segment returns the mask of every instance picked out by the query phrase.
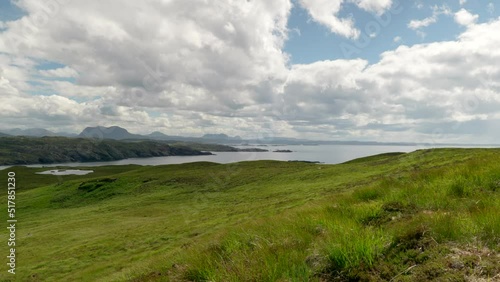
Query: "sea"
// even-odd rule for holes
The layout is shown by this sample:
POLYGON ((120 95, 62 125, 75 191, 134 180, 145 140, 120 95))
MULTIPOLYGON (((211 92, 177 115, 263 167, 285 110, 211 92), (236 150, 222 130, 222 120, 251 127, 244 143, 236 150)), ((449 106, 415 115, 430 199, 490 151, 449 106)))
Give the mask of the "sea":
MULTIPOLYGON (((385 153, 394 152, 400 152, 407 153, 422 149, 434 148, 439 146, 427 146, 423 145, 417 146, 410 145, 404 146, 382 145, 262 145, 254 146, 251 145, 247 146, 233 146, 239 148, 257 148, 269 150, 266 152, 213 152, 214 155, 192 156, 175 156, 144 158, 133 158, 116 161, 100 162, 70 163, 27 165, 27 167, 53 167, 57 166, 78 167, 89 167, 115 165, 125 165, 132 164, 153 166, 158 165, 178 164, 196 162, 232 163, 236 162, 264 160, 293 161, 300 161, 317 162, 327 164, 337 164, 358 158, 385 153), (292 152, 274 152, 279 150, 288 150, 292 152)), ((6 169, 10 166, 0 166, 0 170, 6 169)), ((470 147, 491 147, 489 146, 467 146, 470 147)), ((466 146, 455 146, 458 147, 468 147, 466 146)))

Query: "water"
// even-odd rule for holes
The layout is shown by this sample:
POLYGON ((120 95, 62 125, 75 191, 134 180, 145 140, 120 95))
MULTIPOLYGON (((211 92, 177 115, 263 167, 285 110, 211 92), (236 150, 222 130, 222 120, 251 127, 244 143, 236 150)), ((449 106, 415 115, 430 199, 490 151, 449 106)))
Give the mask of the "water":
POLYGON ((95 172, 92 170, 47 170, 49 171, 37 172, 36 174, 55 175, 61 175, 59 176, 66 175, 85 175, 95 172))
MULTIPOLYGON (((71 167, 80 166, 90 167, 94 166, 135 164, 140 165, 154 165, 177 164, 202 161, 221 163, 230 163, 244 161, 267 160, 276 160, 283 161, 296 160, 317 162, 321 162, 327 164, 336 164, 362 157, 391 152, 411 152, 420 149, 430 148, 423 146, 394 146, 352 145, 322 145, 314 146, 290 145, 278 146, 271 145, 267 146, 262 146, 257 148, 269 150, 269 152, 214 152, 215 155, 193 156, 176 156, 145 158, 134 158, 116 161, 105 162, 71 163, 45 165, 30 165, 27 167, 44 167, 67 166, 71 167), (271 152, 276 150, 290 150, 294 152, 286 153, 271 152)), ((240 148, 255 148, 255 146, 234 146, 240 148)), ((8 166, 0 166, 0 170, 8 168, 8 166)))

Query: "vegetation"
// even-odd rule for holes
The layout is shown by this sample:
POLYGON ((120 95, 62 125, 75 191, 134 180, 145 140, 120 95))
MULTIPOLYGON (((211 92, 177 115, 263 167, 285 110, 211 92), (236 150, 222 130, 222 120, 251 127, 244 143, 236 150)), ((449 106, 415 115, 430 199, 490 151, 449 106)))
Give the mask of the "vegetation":
POLYGON ((164 141, 171 145, 171 146, 183 148, 188 148, 201 151, 220 152, 269 152, 265 149, 255 148, 237 148, 230 146, 217 144, 201 143, 188 142, 172 141, 164 141))
MULTIPOLYGON (((92 168, 96 173, 83 176, 68 176, 34 175, 40 168, 13 167, 17 179, 18 254, 17 280, 34 281, 312 281, 498 281, 500 274, 500 149, 435 149, 418 151, 407 154, 387 154, 365 158, 338 165, 313 164, 300 162, 261 161, 232 164, 197 163, 149 167, 132 166, 92 168)), ((7 183, 7 170, 0 171, 0 183, 7 183)), ((13 277, 3 270, 0 280, 8 281, 13 277)), ((0 220, 6 221, 6 213, 0 213, 0 220)), ((4 230, 2 240, 8 238, 4 230)))
POLYGON ((181 155, 201 155, 210 153, 204 152, 184 146, 171 146, 163 142, 151 141, 126 142, 107 139, 103 140, 76 138, 54 137, 44 137, 40 138, 30 137, 2 137, 0 140, 0 165, 31 164, 43 164, 73 162, 109 161, 118 160, 129 158, 136 158, 181 155))

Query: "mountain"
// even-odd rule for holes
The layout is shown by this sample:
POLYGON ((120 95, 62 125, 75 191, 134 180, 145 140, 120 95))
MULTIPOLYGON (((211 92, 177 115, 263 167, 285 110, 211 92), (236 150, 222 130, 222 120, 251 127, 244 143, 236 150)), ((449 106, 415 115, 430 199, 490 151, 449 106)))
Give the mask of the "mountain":
MULTIPOLYGON (((232 146, 237 145, 260 145, 264 144, 275 145, 364 145, 377 146, 381 145, 404 146, 429 145, 423 143, 399 142, 354 141, 322 140, 315 140, 280 137, 265 137, 258 139, 243 139, 239 136, 232 137, 222 133, 212 134, 206 134, 200 137, 192 137, 168 135, 161 132, 157 131, 144 135, 131 133, 124 128, 117 126, 106 127, 100 126, 94 127, 87 127, 78 135, 70 135, 66 133, 55 133, 41 129, 24 130, 22 134, 13 134, 10 132, 4 132, 11 135, 39 136, 58 136, 103 139, 126 140, 152 140, 173 142, 177 141, 182 142, 213 144, 223 144, 232 146)), ((476 144, 447 144, 441 143, 432 145, 436 146, 474 145, 476 144)))
POLYGON ((77 134, 73 134, 64 132, 54 132, 41 128, 31 128, 27 129, 13 128, 15 129, 6 130, 2 131, 6 134, 13 136, 24 136, 35 137, 54 136, 71 137, 75 137, 76 135, 77 134))
POLYGON ((22 129, 18 128, 14 128, 14 129, 4 131, 8 134, 15 136, 29 136, 36 137, 51 136, 55 136, 55 133, 51 131, 45 129, 39 128, 22 129))
POLYGON ((202 136, 201 139, 209 140, 226 141, 242 141, 241 137, 237 136, 233 137, 231 137, 225 134, 206 134, 202 136))
POLYGON ((201 137, 194 137, 172 136, 156 131, 146 135, 134 134, 124 128, 117 126, 106 127, 101 126, 87 127, 77 137, 84 138, 106 139, 123 140, 132 140, 137 139, 141 140, 148 139, 153 140, 190 142, 213 143, 231 143, 236 144, 241 143, 242 139, 238 136, 232 137, 225 134, 206 134, 201 137))
POLYGON ((350 145, 415 145, 408 143, 389 143, 350 141, 317 141, 302 139, 279 137, 256 139, 243 139, 239 136, 232 137, 222 133, 214 134, 206 134, 200 137, 170 136, 158 131, 156 131, 146 135, 135 134, 131 133, 124 128, 117 126, 106 127, 100 126, 94 127, 87 127, 77 136, 81 138, 107 139, 122 140, 146 140, 144 139, 163 141, 172 141, 189 142, 215 144, 225 144, 229 145, 252 144, 297 145, 350 145))
POLYGON ((127 139, 148 139, 144 135, 132 134, 125 129, 117 126, 106 127, 98 126, 96 127, 88 127, 83 130, 77 137, 83 138, 106 139, 122 140, 127 139))
POLYGON ((145 136, 153 139, 160 139, 167 138, 171 137, 167 135, 158 131, 154 131, 156 132, 153 132, 145 136))
POLYGON ((5 137, 10 136, 10 135, 0 132, 0 137, 5 137))
POLYGON ((225 134, 206 134, 201 138, 208 139, 229 139, 229 136, 225 134))

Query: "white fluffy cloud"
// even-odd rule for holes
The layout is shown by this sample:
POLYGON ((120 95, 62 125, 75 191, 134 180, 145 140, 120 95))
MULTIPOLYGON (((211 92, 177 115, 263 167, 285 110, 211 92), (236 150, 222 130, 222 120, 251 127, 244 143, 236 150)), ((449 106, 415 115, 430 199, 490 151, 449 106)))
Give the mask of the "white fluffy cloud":
POLYGON ((394 1, 390 0, 353 0, 356 5, 361 8, 367 11, 372 12, 379 14, 381 14, 390 9, 394 1))
MULTIPOLYGON (((181 1, 144 1, 140 3, 117 1, 89 1, 83 2, 22 0, 16 3, 26 11, 27 16, 9 23, 9 29, 0 35, 0 51, 10 54, 10 58, 27 57, 57 62, 66 66, 58 69, 38 71, 39 76, 59 78, 68 77, 77 79, 76 84, 65 81, 45 81, 43 87, 64 97, 78 97, 97 98, 103 106, 117 104, 124 107, 140 109, 149 108, 162 111, 210 112, 215 115, 224 115, 229 111, 249 112, 253 105, 270 103, 276 86, 286 78, 287 55, 281 51, 287 35, 286 25, 291 6, 289 0, 269 1, 223 1, 209 2, 201 0, 181 1)), ((24 76, 19 83, 29 81, 37 62, 23 69, 24 76)), ((17 88, 23 91, 31 90, 30 84, 17 88)))
MULTIPOLYGON (((53 13, 44 13, 46 8, 39 1, 23 0, 19 4, 28 12, 28 16, 11 24, 11 28, 0 37, 0 48, 9 53, 42 58, 69 66, 79 74, 78 84, 89 86, 113 86, 120 89, 138 88, 147 92, 149 99, 162 101, 172 96, 183 96, 185 108, 198 102, 214 108, 241 108, 260 98, 255 92, 248 90, 233 98, 234 93, 247 86, 264 87, 265 82, 281 78, 288 58, 281 50, 286 36, 286 24, 291 4, 286 0, 268 2, 254 1, 225 1, 209 2, 200 0, 184 1, 144 1, 140 3, 117 1, 93 1, 64 3, 52 9, 53 13), (44 15, 47 20, 40 20, 44 15)), ((43 73, 60 76, 65 69, 49 71, 43 73)))
POLYGON ((300 5, 307 10, 312 19, 320 24, 325 26, 330 29, 331 32, 350 39, 357 39, 360 34, 360 30, 355 25, 355 21, 350 17, 339 17, 339 14, 345 4, 353 3, 359 8, 379 15, 382 14, 391 8, 392 4, 392 0, 311 0, 300 0, 300 5))
POLYGON ((341 9, 344 2, 343 0, 300 0, 300 4, 308 11, 313 20, 327 27, 334 33, 349 38, 355 38, 359 37, 360 31, 355 27, 353 18, 339 18, 338 15, 341 9))
MULTIPOLYGON (((292 68, 285 89, 286 118, 293 125, 295 130, 307 132, 311 128, 322 128, 335 136, 351 136, 351 139, 372 136, 388 141, 401 135, 410 136, 416 141, 429 142, 441 139, 456 141, 469 135, 470 142, 474 142, 473 135, 482 136, 493 133, 487 130, 500 120, 500 51, 493 46, 500 44, 500 36, 494 31, 500 28, 500 20, 491 23, 472 26, 455 41, 399 47, 395 50, 384 53, 378 63, 371 65, 362 60, 336 61, 327 61, 306 65, 297 65, 292 68)), ((495 142, 492 137, 488 142, 495 142)))
MULTIPOLYGON (((291 1, 210 1, 194 0, 126 2, 121 1, 49 2, 22 0, 17 3, 28 13, 26 17, 6 24, 8 29, 0 33, 0 117, 4 127, 45 127, 49 129, 77 131, 88 125, 120 125, 140 134, 158 130, 170 134, 199 134, 211 132, 223 132, 233 135, 256 137, 263 132, 276 135, 314 138, 375 139, 382 141, 428 141, 433 138, 450 141, 472 140, 472 134, 481 135, 480 129, 492 128, 500 118, 500 33, 500 19, 485 23, 470 24, 456 40, 410 46, 400 46, 394 50, 383 53, 379 62, 371 64, 364 60, 333 60, 291 66, 283 47, 287 37, 287 22, 291 7, 291 1), (41 61, 56 62, 64 66, 49 70, 37 70, 41 61), (63 3, 49 8, 46 3, 63 3)), ((354 38, 357 30, 349 19, 339 19, 338 15, 344 1, 317 1, 301 0, 301 4, 308 10, 312 18, 331 28, 333 32, 354 38)), ((391 1, 353 1, 354 5, 371 12, 380 13, 390 7, 391 1)), ((436 6, 433 15, 449 14, 449 9, 436 6)), ((490 133, 490 140, 500 137, 490 133)), ((426 25, 414 23, 416 29, 426 25)))
POLYGON ((459 24, 464 26, 468 26, 476 23, 479 17, 478 15, 474 15, 465 9, 462 8, 462 9, 455 13, 454 16, 455 21, 459 24))
POLYGON ((500 61, 500 52, 493 50, 493 46, 500 43, 500 37, 494 34, 494 30, 500 27, 500 21, 471 27, 455 41, 429 44, 410 47, 401 47, 394 51, 386 53, 378 64, 370 67, 368 73, 375 72, 383 75, 374 81, 383 82, 382 77, 390 76, 392 80, 386 80, 382 87, 391 93, 390 100, 399 103, 404 106, 406 112, 403 120, 409 124, 422 122, 417 128, 427 133, 436 129, 446 130, 450 128, 446 123, 455 123, 456 131, 465 132, 473 128, 467 128, 467 123, 474 122, 478 123, 500 119, 498 109, 500 102, 500 85, 497 81, 500 77, 500 68, 496 66, 500 61))

